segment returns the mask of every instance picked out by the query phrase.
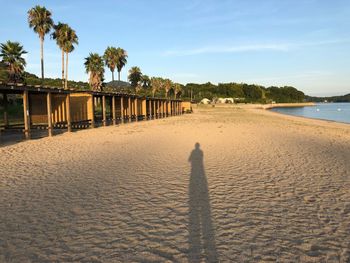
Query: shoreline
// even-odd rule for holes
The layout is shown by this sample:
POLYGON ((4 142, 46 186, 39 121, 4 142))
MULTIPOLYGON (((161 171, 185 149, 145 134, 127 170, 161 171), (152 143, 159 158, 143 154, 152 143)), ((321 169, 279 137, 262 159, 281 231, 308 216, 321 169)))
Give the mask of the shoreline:
POLYGON ((350 128, 350 123, 334 121, 335 120, 320 119, 301 116, 292 115, 279 112, 259 109, 247 109, 260 114, 264 114, 276 117, 292 120, 297 121, 302 121, 300 122, 311 124, 309 123, 315 124, 320 126, 331 127, 346 128, 350 128))
POLYGON ((316 103, 312 102, 307 102, 303 103, 281 103, 271 104, 263 105, 263 109, 267 109, 266 110, 274 108, 287 108, 304 107, 311 107, 316 105, 316 103))
MULTIPOLYGON (((307 117, 303 116, 300 116, 273 111, 269 110, 274 108, 303 107, 309 107, 316 106, 317 104, 313 102, 309 102, 311 103, 290 103, 270 104, 266 105, 262 104, 228 104, 220 105, 222 104, 217 105, 216 103, 215 107, 220 108, 234 108, 239 109, 254 110, 258 110, 262 112, 266 112, 276 114, 279 116, 291 117, 289 118, 294 119, 298 119, 306 121, 308 120, 311 121, 321 121, 320 126, 322 123, 331 124, 338 124, 348 126, 350 125, 350 123, 326 119, 316 118, 307 117)), ((207 105, 201 105, 198 107, 203 107, 209 108, 207 105)), ((192 107, 197 107, 197 105, 192 103, 192 107)))

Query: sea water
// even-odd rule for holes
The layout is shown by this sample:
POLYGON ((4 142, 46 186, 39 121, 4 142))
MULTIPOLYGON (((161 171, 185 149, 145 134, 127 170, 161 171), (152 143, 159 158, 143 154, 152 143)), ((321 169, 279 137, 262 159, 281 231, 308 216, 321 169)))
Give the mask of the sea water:
POLYGON ((270 110, 285 114, 305 117, 310 118, 329 120, 333 121, 346 123, 350 123, 350 103, 321 103, 314 106, 300 107, 296 107, 274 108, 270 110))

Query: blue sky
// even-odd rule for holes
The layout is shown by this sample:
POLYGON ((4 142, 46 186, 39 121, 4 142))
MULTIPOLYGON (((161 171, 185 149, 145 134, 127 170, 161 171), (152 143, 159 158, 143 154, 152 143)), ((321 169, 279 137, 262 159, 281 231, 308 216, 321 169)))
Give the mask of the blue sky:
MULTIPOLYGON (((80 0, 60 1, 0 0, 2 9, 0 32, 0 43, 9 40, 21 42, 27 52, 27 70, 40 75, 39 39, 27 25, 27 11, 36 4, 44 5, 53 12, 54 21, 66 22, 77 31, 80 44, 70 56, 69 79, 88 81, 88 77, 83 66, 84 58, 91 52, 102 54, 107 46, 119 46, 127 50, 129 55, 128 64, 122 72, 122 79, 126 81, 128 69, 133 66, 139 66, 145 75, 167 77, 179 83, 197 82, 241 82, 265 85, 292 85, 310 95, 326 95, 350 93, 350 1, 346 0, 216 0, 147 0, 84 1, 80 0)), ((48 35, 45 41, 45 75, 51 77, 60 77, 60 51, 48 35)), ((106 69, 105 80, 111 80, 111 73, 106 69)))

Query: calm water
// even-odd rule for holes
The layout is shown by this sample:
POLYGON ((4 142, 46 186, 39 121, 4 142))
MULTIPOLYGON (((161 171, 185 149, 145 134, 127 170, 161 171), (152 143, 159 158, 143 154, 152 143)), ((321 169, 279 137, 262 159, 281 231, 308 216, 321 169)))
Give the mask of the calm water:
POLYGON ((285 114, 305 117, 310 118, 322 119, 340 122, 350 123, 350 103, 323 103, 321 104, 316 104, 316 106, 309 107, 287 108, 275 108, 271 110, 273 111, 285 114))

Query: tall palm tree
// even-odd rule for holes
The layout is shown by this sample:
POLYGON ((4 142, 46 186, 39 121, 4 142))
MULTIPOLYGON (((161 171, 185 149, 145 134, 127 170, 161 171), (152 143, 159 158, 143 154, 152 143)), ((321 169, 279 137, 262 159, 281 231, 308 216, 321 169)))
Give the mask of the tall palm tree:
POLYGON ((173 83, 170 79, 166 79, 163 81, 163 85, 165 92, 165 96, 167 99, 170 90, 172 89, 173 83))
POLYGON ((179 98, 181 96, 182 90, 182 89, 180 84, 176 83, 174 86, 174 96, 175 98, 179 98))
POLYGON ((151 84, 150 79, 148 75, 143 75, 142 78, 141 83, 142 81, 142 88, 147 89, 151 86, 151 84))
POLYGON ((64 50, 64 46, 66 42, 68 30, 68 25, 64 23, 59 22, 59 23, 53 26, 54 30, 54 31, 51 35, 54 40, 56 40, 56 42, 58 46, 61 50, 62 54, 62 84, 63 88, 65 86, 65 82, 64 77, 65 79, 64 70, 64 56, 65 52, 64 50))
POLYGON ((68 26, 66 40, 63 49, 66 55, 66 59, 65 82, 65 87, 67 90, 68 86, 68 61, 69 53, 70 53, 75 49, 74 44, 78 45, 78 37, 76 33, 72 28, 68 26))
POLYGON ((127 62, 127 58, 128 56, 126 50, 123 49, 118 47, 117 49, 118 53, 117 69, 118 71, 118 79, 120 82, 120 73, 122 69, 126 64, 127 62))
POLYGON ((155 97, 155 93, 161 89, 162 85, 162 79, 157 77, 152 77, 150 81, 151 81, 151 87, 152 95, 153 99, 155 97))
POLYGON ((14 42, 8 41, 5 43, 0 44, 1 51, 0 52, 0 57, 2 58, 2 62, 8 67, 9 75, 9 79, 12 81, 17 81, 21 76, 23 72, 26 65, 26 62, 24 57, 23 59, 23 55, 27 53, 23 48, 23 46, 18 42, 14 42))
POLYGON ((87 56, 85 59, 85 63, 84 63, 86 71, 89 75, 89 83, 92 89, 97 91, 101 90, 104 72, 104 63, 103 58, 96 53, 90 53, 88 58, 87 56))
POLYGON ((105 65, 109 68, 112 73, 112 81, 114 81, 114 72, 119 60, 119 52, 117 48, 113 47, 107 47, 107 48, 104 53, 104 57, 105 65))
POLYGON ((133 66, 129 71, 128 79, 131 83, 131 86, 134 88, 136 88, 139 83, 142 79, 142 73, 139 67, 133 66))
POLYGON ((53 26, 53 21, 51 17, 52 16, 51 12, 44 7, 42 6, 36 5, 36 6, 28 11, 28 19, 29 27, 34 29, 33 30, 39 35, 40 40, 41 52, 41 76, 43 80, 44 78, 44 56, 43 52, 44 38, 46 34, 48 34, 53 26))

